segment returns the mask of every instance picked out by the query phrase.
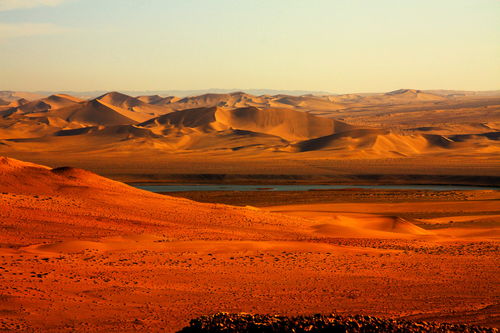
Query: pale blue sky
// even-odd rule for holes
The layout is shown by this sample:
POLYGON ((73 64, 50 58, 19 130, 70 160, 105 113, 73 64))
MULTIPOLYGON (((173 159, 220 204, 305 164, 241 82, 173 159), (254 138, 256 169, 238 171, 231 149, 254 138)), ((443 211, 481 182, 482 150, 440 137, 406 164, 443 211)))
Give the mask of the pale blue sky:
POLYGON ((500 0, 223 0, 0 0, 0 89, 25 90, 137 90, 227 88, 255 88, 317 90, 336 92, 388 91, 399 88, 488 90, 500 88, 500 0))

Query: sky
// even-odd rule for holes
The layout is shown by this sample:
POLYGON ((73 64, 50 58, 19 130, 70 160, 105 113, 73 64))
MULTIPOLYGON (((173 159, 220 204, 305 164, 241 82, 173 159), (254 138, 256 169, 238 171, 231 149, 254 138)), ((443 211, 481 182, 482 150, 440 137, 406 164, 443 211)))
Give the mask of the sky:
POLYGON ((0 90, 44 91, 141 90, 184 90, 214 88, 236 89, 256 88, 321 91, 337 93, 390 91, 401 88, 429 89, 500 90, 500 0, 0 0, 0 90))

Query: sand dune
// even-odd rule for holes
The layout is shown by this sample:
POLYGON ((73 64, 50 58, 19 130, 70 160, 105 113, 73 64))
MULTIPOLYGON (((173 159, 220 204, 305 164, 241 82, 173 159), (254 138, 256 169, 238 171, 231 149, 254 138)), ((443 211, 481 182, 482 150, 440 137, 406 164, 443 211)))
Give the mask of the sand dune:
POLYGON ((485 149, 489 152, 499 152, 498 141, 498 133, 494 133, 475 135, 444 136, 440 135, 424 134, 401 135, 386 130, 364 129, 358 129, 343 132, 310 140, 302 141, 292 145, 289 147, 290 151, 297 152, 304 152, 327 151, 337 154, 342 154, 360 158, 373 156, 397 157, 436 153, 447 151, 461 151, 478 152, 485 149))
POLYGON ((180 110, 204 107, 219 107, 234 108, 252 106, 265 107, 270 106, 265 98, 261 96, 255 96, 241 92, 233 92, 235 93, 223 94, 217 94, 211 93, 198 96, 187 97, 177 100, 172 100, 171 107, 176 110, 180 110))
POLYGON ((8 108, 0 111, 0 117, 3 119, 0 122, 0 138, 11 139, 27 139, 51 135, 62 128, 66 128, 81 127, 80 123, 72 123, 72 119, 64 119, 58 114, 59 110, 78 108, 85 102, 81 100, 64 94, 59 94, 36 100, 30 102, 25 100, 19 100, 15 103, 11 103, 8 108))
POLYGON ((309 219, 319 222, 311 226, 316 234, 326 237, 387 238, 418 239, 433 241, 460 239, 468 239, 477 241, 486 240, 499 240, 500 222, 495 208, 498 193, 491 193, 496 199, 485 197, 486 201, 474 200, 463 202, 415 202, 383 203, 369 202, 361 204, 349 203, 319 203, 306 205, 298 204, 266 207, 263 209, 296 217, 309 219), (424 216, 421 218, 405 218, 400 216, 417 214, 424 216), (456 215, 457 213, 468 211, 466 216, 456 215), (433 218, 426 217, 433 215, 441 217, 433 218), (482 215, 474 216, 479 211, 482 215))
POLYGON ((65 94, 52 95, 46 98, 39 99, 29 102, 20 102, 15 105, 11 104, 0 110, 0 115, 5 119, 0 125, 5 130, 0 132, 6 138, 23 138, 21 127, 24 128, 25 134, 24 138, 30 138, 38 136, 42 137, 53 134, 58 131, 83 127, 91 125, 108 126, 132 124, 146 120, 169 111, 162 108, 144 103, 132 97, 117 93, 110 93, 93 100, 85 101, 65 94), (18 123, 24 123, 23 127, 18 123), (16 127, 15 132, 12 127, 16 127))
POLYGON ((61 94, 56 95, 52 95, 48 97, 36 100, 29 102, 17 101, 18 106, 15 106, 16 109, 15 112, 26 114, 29 114, 43 112, 48 112, 49 110, 53 110, 74 105, 84 102, 77 98, 67 95, 61 94))
POLYGON ((324 96, 252 95, 241 92, 185 97, 129 96, 114 92, 87 101, 60 94, 46 97, 12 92, 0 93, 0 126, 0 155, 41 162, 49 167, 0 156, 0 331, 176 331, 197 315, 219 312, 281 313, 287 315, 332 312, 480 324, 498 327, 499 199, 498 191, 357 191, 286 193, 269 192, 224 194, 232 204, 260 206, 236 207, 218 203, 205 203, 143 191, 97 174, 135 181, 258 182, 346 182, 475 183, 490 186, 498 182, 500 155, 500 99, 498 95, 423 91, 404 89, 388 93, 324 96), (61 165, 75 165, 92 171, 61 165))
POLYGON ((422 101, 444 101, 448 99, 443 96, 418 90, 412 89, 401 89, 390 92, 386 93, 385 96, 390 96, 390 101, 394 101, 395 98, 404 100, 405 101, 419 100, 422 101))
POLYGON ((95 99, 106 105, 115 107, 121 109, 134 112, 133 119, 138 119, 145 120, 171 111, 171 110, 157 105, 153 103, 147 103, 140 100, 140 99, 116 92, 112 92, 101 96, 95 99))
POLYGON ((157 95, 149 95, 145 96, 138 96, 137 99, 145 103, 149 104, 162 106, 170 104, 177 102, 177 101, 181 99, 179 97, 171 96, 164 97, 157 95))
POLYGON ((158 131, 155 127, 161 126, 161 132, 166 133, 170 131, 174 128, 179 129, 187 128, 198 129, 201 131, 220 131, 230 129, 241 130, 277 136, 291 141, 328 135, 340 131, 344 131, 353 127, 343 122, 322 118, 312 116, 306 113, 283 109, 260 109, 253 107, 229 110, 216 107, 211 108, 202 108, 180 111, 162 116, 158 118, 152 119, 139 125, 153 130, 158 131))
POLYGON ((16 101, 20 99, 30 100, 34 100, 39 99, 44 97, 43 95, 36 93, 27 92, 15 91, 0 91, 0 98, 7 101, 11 102, 16 101))
POLYGON ((0 185, 0 191, 22 194, 32 193, 41 194, 64 194, 66 189, 70 189, 74 187, 86 188, 91 187, 97 189, 113 189, 118 188, 125 192, 129 188, 122 184, 81 169, 69 168, 60 168, 52 169, 48 167, 3 157, 0 157, 0 173, 2 181, 0 185))
MULTIPOLYGON (((81 162, 80 154, 86 154, 88 160, 94 161, 84 167, 99 168, 107 173, 117 169, 108 167, 107 159, 120 163, 131 162, 137 165, 144 163, 151 169, 168 164, 173 173, 183 173, 186 167, 181 165, 187 159, 200 161, 188 165, 189 170, 210 158, 214 164, 213 172, 223 174, 227 171, 244 174, 268 165, 259 173, 292 173, 321 174, 325 173, 342 174, 353 172, 353 166, 365 173, 374 169, 355 164, 338 169, 340 161, 378 160, 380 165, 387 165, 389 159, 398 165, 414 165, 407 159, 420 157, 425 165, 436 165, 436 173, 449 172, 451 159, 455 160, 455 174, 488 168, 488 174, 498 173, 500 118, 500 99, 494 94, 460 95, 435 93, 410 89, 403 89, 392 92, 379 94, 352 94, 329 96, 252 95, 241 92, 225 94, 208 94, 183 98, 155 96, 140 96, 136 98, 116 92, 105 94, 93 100, 85 101, 61 94, 27 102, 23 100, 0 107, 0 152, 5 155, 51 164, 65 163, 64 159, 73 164, 81 162), (471 166, 459 171, 464 163, 471 166)), ((389 173, 401 171, 387 166, 389 173)))
MULTIPOLYGON (((14 228, 3 235, 3 241, 8 242, 9 237, 15 237, 18 231, 30 227, 34 229, 22 238, 26 240, 50 237, 50 231, 58 235, 69 227, 74 236, 82 226, 87 237, 119 235, 127 232, 146 233, 166 232, 173 237, 211 238, 216 239, 222 234, 230 233, 233 237, 243 239, 272 239, 293 240, 313 234, 331 237, 366 237, 375 234, 385 238, 395 238, 428 235, 432 234, 401 218, 388 216, 377 216, 365 214, 326 214, 320 213, 313 215, 308 211, 300 211, 293 213, 300 218, 292 218, 277 214, 270 214, 261 210, 231 207, 223 205, 207 204, 145 192, 80 169, 66 167, 53 169, 46 167, 2 157, 0 161, 0 190, 9 200, 1 202, 4 222, 14 228), (35 214, 40 214, 51 221, 50 227, 31 221, 15 224, 17 214, 23 214, 28 207, 35 214), (108 216, 106 223, 99 222, 103 216, 108 216), (130 208, 130 202, 137 202, 135 206, 130 208), (136 222, 123 222, 130 219, 136 222)), ((278 212, 290 214, 286 207, 281 207, 278 212)))
MULTIPOLYGON (((72 224, 73 235, 83 224, 88 237, 119 235, 129 232, 147 233, 167 232, 178 237, 202 238, 213 232, 213 240, 228 232, 234 237, 242 239, 267 239, 296 240, 313 234, 328 237, 366 237, 401 238, 431 236, 433 232, 425 230, 402 218, 377 213, 381 208, 366 208, 376 214, 368 214, 361 211, 346 213, 341 211, 335 212, 330 209, 337 206, 341 210, 348 206, 322 205, 328 209, 311 206, 288 206, 272 207, 271 210, 280 214, 270 214, 263 210, 242 208, 222 205, 197 203, 189 200, 164 196, 140 190, 81 169, 67 167, 59 168, 51 168, 8 158, 0 157, 0 191, 10 200, 2 201, 4 222, 15 223, 17 214, 24 214, 26 208, 51 220, 50 229, 58 235, 72 224), (106 224, 99 222, 103 216, 108 216, 106 224), (95 233, 86 229, 90 227, 95 228, 95 233), (134 219, 132 224, 123 219, 134 219), (130 202, 138 204, 130 208, 130 202), (298 218, 291 218, 281 214, 290 215, 298 218), (71 216, 75 221, 68 220, 71 216), (85 211, 93 213, 88 215, 85 211)), ((18 225, 10 224, 14 229, 3 234, 3 241, 16 236, 18 228, 35 227, 37 222, 27 221, 18 225)), ((44 228, 34 230, 23 237, 26 239, 39 239, 49 236, 44 228)))
POLYGON ((491 191, 481 196, 469 195, 470 201, 403 202, 399 204, 356 203, 291 205, 253 209, 216 204, 207 204, 142 191, 84 170, 70 167, 51 168, 0 156, 0 271, 4 282, 0 299, 1 328, 8 330, 64 331, 70 328, 75 331, 120 330, 176 331, 197 315, 219 311, 299 313, 329 312, 375 314, 396 317, 417 316, 424 319, 497 325, 490 306, 496 301, 495 284, 498 276, 496 244, 492 239, 490 226, 443 228, 444 219, 431 224, 439 229, 427 230, 415 225, 415 221, 398 215, 415 211, 424 214, 448 213, 456 219, 457 211, 474 216, 481 210, 494 211, 498 193, 491 191), (468 313, 467 317, 456 317, 456 313, 468 313))
MULTIPOLYGON (((3 100, 4 102, 4 104, 0 104, 0 112, 5 111, 9 111, 10 113, 12 112, 11 109, 16 108, 24 104, 29 103, 29 101, 25 99, 22 98, 11 102, 3 100)), ((4 112, 3 112, 4 114, 6 113, 4 112)))
POLYGON ((302 209, 300 205, 293 205, 289 206, 281 206, 266 208, 272 211, 288 215, 310 219, 320 223, 311 225, 312 230, 318 235, 329 237, 346 237, 369 238, 428 238, 435 235, 432 231, 426 230, 403 218, 396 216, 390 216, 378 214, 368 214, 341 212, 328 212, 320 209, 316 210, 310 209, 302 209))
POLYGON ((301 233, 303 222, 261 211, 220 205, 202 204, 183 199, 167 197, 139 190, 121 183, 110 180, 84 170, 72 168, 49 168, 2 157, 0 161, 0 192, 4 193, 6 200, 0 201, 4 232, 0 242, 20 242, 14 239, 22 229, 27 232, 22 238, 24 243, 30 240, 58 237, 66 230, 68 234, 66 238, 76 237, 81 231, 87 238, 134 233, 167 233, 172 237, 210 238, 215 240, 223 234, 230 234, 237 238, 244 237, 251 239, 271 239, 272 235, 282 232, 282 239, 292 239, 301 233), (28 219, 18 223, 18 217, 26 213, 25 209, 31 210, 33 220, 28 219), (49 226, 39 218, 43 217, 51 221, 49 226), (289 226, 286 230, 277 231, 285 223, 289 226), (131 202, 136 202, 135 208, 129 206, 131 202), (8 231, 8 224, 13 228, 8 231), (241 223, 247 226, 241 227, 241 223))
POLYGON ((100 127, 98 126, 86 127, 75 129, 71 129, 58 131, 55 135, 62 137, 80 135, 105 136, 110 137, 111 142, 112 141, 120 139, 145 138, 159 138, 153 132, 147 129, 142 128, 134 126, 126 125, 116 125, 112 126, 100 127))
MULTIPOLYGON (((374 105, 389 104, 406 104, 420 102, 426 102, 447 101, 449 97, 429 92, 411 89, 403 89, 383 94, 351 94, 331 96, 320 96, 304 95, 300 96, 282 95, 266 95, 256 96, 242 92, 236 92, 228 94, 209 94, 187 97, 180 99, 171 98, 169 106, 175 110, 181 110, 191 108, 219 106, 229 108, 252 107, 267 108, 271 107, 278 108, 289 108, 302 110, 329 111, 344 109, 349 108, 354 102, 354 106, 376 104, 374 105)), ((166 106, 165 100, 161 100, 161 104, 166 106)))
POLYGON ((328 96, 320 96, 304 95, 300 96, 282 95, 265 95, 257 96, 241 92, 234 92, 226 94, 206 94, 198 96, 193 96, 182 98, 169 98, 168 104, 164 99, 160 104, 171 108, 175 110, 181 110, 193 108, 210 107, 214 106, 233 109, 234 108, 254 107, 263 108, 285 108, 299 110, 303 111, 308 110, 335 110, 344 107, 332 99, 328 96))
MULTIPOLYGON (((383 238, 394 238, 394 233, 397 233, 399 237, 403 238, 407 236, 414 238, 418 236, 432 236, 433 233, 417 226, 410 222, 399 217, 389 216, 377 216, 366 214, 343 214, 345 215, 322 216, 316 216, 313 218, 324 223, 313 226, 314 231, 322 236, 337 237, 383 238)), ((311 218, 311 213, 302 216, 311 218)), ((297 212, 293 215, 297 216, 297 212)))
POLYGON ((69 122, 76 122, 87 125, 117 125, 137 123, 139 120, 144 118, 144 116, 135 114, 134 112, 110 106, 103 103, 98 100, 93 100, 76 106, 67 108, 60 109, 54 112, 55 115, 69 122))
POLYGON ((54 94, 56 95, 51 95, 43 100, 51 104, 51 108, 54 109, 64 107, 72 104, 70 102, 76 103, 80 103, 84 101, 85 100, 65 94, 54 94))
POLYGON ((278 136, 290 141, 313 138, 331 134, 348 130, 354 127, 341 121, 320 118, 304 113, 282 109, 266 109, 262 110, 254 107, 252 108, 241 108, 230 111, 221 111, 217 118, 220 122, 224 123, 233 128, 278 136))
POLYGON ((27 115, 24 114, 15 108, 4 111, 0 111, 0 139, 24 139, 39 138, 53 134, 61 128, 71 128, 74 126, 79 127, 79 124, 72 124, 67 121, 56 116, 51 115, 49 112, 38 112, 27 115))
POLYGON ((150 160, 152 155, 160 153, 169 160, 176 160, 176 155, 190 152, 210 156, 223 154, 229 158, 255 157, 282 160, 302 158, 322 160, 327 159, 402 159, 415 156, 450 157, 454 155, 464 157, 481 156, 492 163, 498 158, 500 151, 498 132, 462 135, 404 134, 384 130, 368 129, 355 129, 341 122, 310 116, 304 113, 290 114, 291 110, 272 111, 255 109, 248 113, 248 108, 233 110, 203 108, 176 112, 155 118, 143 123, 138 123, 102 105, 86 109, 78 108, 81 113, 66 109, 56 110, 58 117, 41 117, 19 120, 14 117, 0 128, 0 139, 7 140, 0 150, 10 154, 33 150, 74 153, 83 152, 99 156, 118 151, 139 153, 135 158, 150 160), (314 136, 333 132, 334 134, 318 137, 314 136))

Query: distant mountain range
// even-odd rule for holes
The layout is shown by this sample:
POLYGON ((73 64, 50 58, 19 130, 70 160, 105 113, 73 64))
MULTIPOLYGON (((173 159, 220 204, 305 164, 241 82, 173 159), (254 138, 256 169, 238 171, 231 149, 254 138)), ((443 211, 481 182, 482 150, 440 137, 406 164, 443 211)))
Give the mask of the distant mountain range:
MULTIPOLYGON (((330 92, 322 91, 292 90, 255 89, 220 89, 215 88, 211 89, 187 90, 121 90, 122 93, 132 96, 157 95, 164 96, 175 96, 182 97, 195 96, 205 94, 223 94, 240 91, 243 91, 249 94, 256 95, 272 95, 283 94, 296 96, 305 95, 334 95, 330 92)), ((65 94, 77 97, 88 99, 103 95, 109 91, 97 90, 95 91, 36 91, 30 93, 39 96, 47 96, 55 94, 65 94)), ((2 94, 7 91, 0 91, 0 99, 2 94)))
MULTIPOLYGON (((122 90, 121 92, 130 96, 143 96, 158 95, 164 97, 172 96, 181 97, 190 97, 208 94, 227 94, 237 92, 243 92, 250 95, 260 96, 263 95, 279 95, 302 96, 310 95, 319 96, 328 96, 349 95, 351 94, 341 94, 325 91, 291 90, 261 89, 224 89, 213 88, 209 89, 187 90, 122 90)), ((0 100, 14 100, 10 96, 18 96, 18 98, 25 98, 29 100, 57 94, 64 94, 86 99, 91 99, 105 94, 109 91, 100 90, 90 91, 39 91, 25 92, 4 90, 6 91, 0 91, 0 100)), ((417 90, 428 93, 445 96, 500 96, 500 90, 482 91, 471 91, 451 90, 439 89, 437 90, 417 90)), ((375 95, 381 93, 357 93, 354 95, 366 96, 375 95)), ((412 89, 401 89, 395 91, 410 90, 416 90, 412 89)))

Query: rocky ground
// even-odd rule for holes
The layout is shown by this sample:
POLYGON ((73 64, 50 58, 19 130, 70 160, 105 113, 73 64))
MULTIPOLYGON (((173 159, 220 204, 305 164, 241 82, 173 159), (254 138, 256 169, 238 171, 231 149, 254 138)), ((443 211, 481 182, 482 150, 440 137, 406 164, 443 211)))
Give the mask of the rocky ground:
POLYGON ((293 317, 269 315, 237 314, 219 313, 211 316, 203 316, 192 320, 189 325, 179 332, 183 333, 206 332, 367 332, 399 332, 403 333, 438 332, 499 332, 494 328, 490 328, 460 324, 437 323, 427 322, 418 322, 405 320, 389 319, 385 319, 377 317, 356 315, 354 316, 327 315, 297 316, 293 317))

